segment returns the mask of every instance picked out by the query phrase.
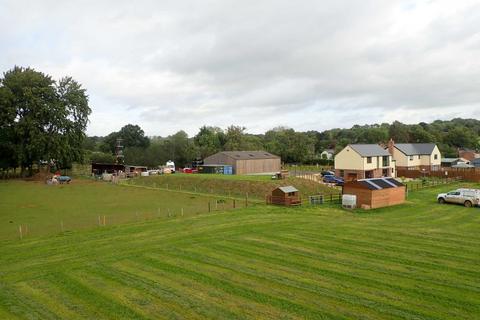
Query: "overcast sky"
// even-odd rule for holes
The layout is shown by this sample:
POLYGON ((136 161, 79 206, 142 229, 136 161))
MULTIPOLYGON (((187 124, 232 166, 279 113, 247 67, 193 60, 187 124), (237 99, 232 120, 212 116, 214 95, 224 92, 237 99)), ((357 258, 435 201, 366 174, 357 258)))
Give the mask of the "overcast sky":
POLYGON ((203 124, 225 127, 231 124, 245 126, 248 132, 260 133, 277 126, 287 126, 299 130, 321 130, 397 120, 408 123, 457 117, 480 118, 480 1, 401 1, 385 0, 340 1, 221 0, 215 1, 40 1, 0 0, 0 71, 6 71, 15 65, 29 66, 58 78, 69 74, 88 90, 92 112, 88 129, 88 135, 105 135, 129 123, 140 125, 148 135, 168 135, 182 129, 193 136, 203 124))

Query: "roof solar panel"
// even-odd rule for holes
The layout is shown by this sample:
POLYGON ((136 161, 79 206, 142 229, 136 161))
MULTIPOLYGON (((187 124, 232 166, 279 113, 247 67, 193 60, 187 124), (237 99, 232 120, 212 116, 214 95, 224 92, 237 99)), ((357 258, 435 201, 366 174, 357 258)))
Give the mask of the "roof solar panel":
POLYGON ((387 183, 384 179, 378 178, 380 179, 372 179, 371 181, 377 185, 382 189, 391 188, 392 186, 392 185, 387 183))
POLYGON ((366 182, 370 185, 374 187, 374 188, 378 190, 382 189, 382 187, 381 187, 376 183, 371 180, 365 180, 365 182, 366 182))

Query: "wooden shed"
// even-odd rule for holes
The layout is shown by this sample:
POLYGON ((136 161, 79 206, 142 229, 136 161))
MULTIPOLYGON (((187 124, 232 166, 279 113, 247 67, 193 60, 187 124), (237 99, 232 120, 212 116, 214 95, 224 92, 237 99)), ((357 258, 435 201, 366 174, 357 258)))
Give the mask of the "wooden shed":
POLYGON ((345 182, 342 194, 356 195, 357 201, 356 206, 367 209, 384 207, 401 204, 405 202, 406 188, 404 185, 393 178, 381 178, 365 179, 354 181, 345 182))
POLYGON ((286 205, 284 206, 301 205, 301 199, 298 191, 295 187, 291 186, 285 186, 283 187, 277 187, 276 189, 272 190, 271 194, 267 196, 267 204, 286 205))
POLYGON ((231 165, 233 169, 233 174, 243 175, 244 174, 257 174, 261 173, 268 174, 274 174, 281 170, 281 161, 280 157, 264 151, 223 151, 212 155, 204 159, 204 165, 231 165))

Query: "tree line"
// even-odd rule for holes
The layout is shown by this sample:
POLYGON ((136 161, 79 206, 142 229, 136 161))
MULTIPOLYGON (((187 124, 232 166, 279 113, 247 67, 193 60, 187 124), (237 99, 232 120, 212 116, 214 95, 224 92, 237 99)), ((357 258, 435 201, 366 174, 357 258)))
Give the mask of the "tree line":
POLYGON ((480 121, 475 119, 457 119, 409 125, 398 122, 367 125, 356 125, 351 128, 301 132, 285 127, 274 128, 262 134, 248 134, 245 127, 231 125, 225 129, 209 126, 202 126, 196 135, 190 138, 186 132, 181 131, 166 137, 154 136, 149 138, 139 125, 128 124, 119 130, 103 137, 87 137, 85 133, 91 111, 85 89, 71 77, 64 77, 57 81, 50 76, 30 68, 15 67, 3 74, 0 80, 0 171, 21 169, 22 174, 31 174, 34 165, 43 164, 59 168, 69 168, 73 162, 87 163, 94 162, 113 162, 116 140, 121 137, 124 148, 125 163, 154 167, 164 164, 168 160, 173 160, 180 166, 188 166, 195 159, 201 159, 220 151, 249 150, 265 150, 280 156, 283 162, 310 164, 316 163, 327 164, 327 160, 322 158, 321 153, 326 149, 333 149, 337 152, 350 143, 375 143, 386 144, 391 137, 398 143, 413 142, 434 142, 438 144, 443 156, 453 157, 457 155, 457 148, 479 149, 480 121))
POLYGON ((85 140, 84 147, 90 161, 97 162, 114 162, 114 150, 117 137, 123 139, 125 162, 130 164, 143 165, 153 167, 163 164, 169 160, 173 160, 180 166, 188 166, 195 159, 201 159, 220 151, 249 150, 265 150, 274 154, 281 156, 283 162, 290 163, 315 164, 326 164, 330 162, 320 156, 323 150, 332 149, 337 152, 350 143, 371 143, 386 144, 391 137, 397 143, 425 143, 432 142, 438 144, 443 157, 456 157, 458 148, 478 149, 480 145, 480 121, 475 119, 457 119, 445 121, 438 120, 431 123, 422 123, 410 125, 396 121, 390 124, 356 125, 348 129, 333 129, 320 132, 316 131, 298 132, 293 129, 284 127, 278 127, 261 134, 250 134, 246 132, 246 128, 232 125, 224 129, 218 127, 206 126, 201 127, 196 135, 190 138, 186 132, 181 131, 166 137, 147 137, 142 129, 137 125, 127 125, 117 132, 112 133, 105 137, 89 137, 85 140))

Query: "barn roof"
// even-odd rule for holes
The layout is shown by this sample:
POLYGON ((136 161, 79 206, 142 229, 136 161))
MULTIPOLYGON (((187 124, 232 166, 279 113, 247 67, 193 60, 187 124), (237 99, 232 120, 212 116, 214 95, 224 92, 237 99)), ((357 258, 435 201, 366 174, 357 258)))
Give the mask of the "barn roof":
POLYGON ((349 146, 355 151, 363 157, 380 156, 390 156, 390 154, 387 150, 383 149, 380 145, 376 144, 350 144, 349 146))
POLYGON ((402 143, 398 144, 395 144, 394 147, 395 147, 403 153, 408 156, 413 155, 431 155, 436 145, 433 143, 402 143))
POLYGON ((358 180, 358 183, 364 187, 365 187, 370 190, 379 190, 391 188, 396 188, 404 185, 393 178, 372 178, 370 179, 364 179, 358 180))
POLYGON ((291 186, 285 186, 283 187, 279 187, 278 190, 279 188, 282 192, 287 193, 294 192, 298 192, 298 191, 295 187, 291 186))
POLYGON ((223 152, 218 152, 236 160, 262 159, 277 159, 280 157, 265 151, 221 151, 223 152))

